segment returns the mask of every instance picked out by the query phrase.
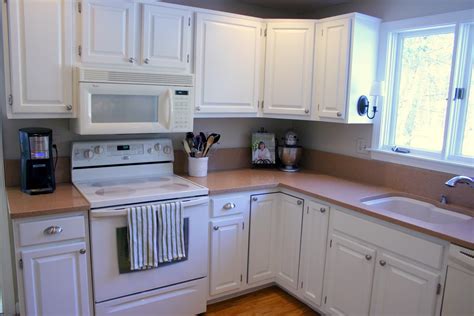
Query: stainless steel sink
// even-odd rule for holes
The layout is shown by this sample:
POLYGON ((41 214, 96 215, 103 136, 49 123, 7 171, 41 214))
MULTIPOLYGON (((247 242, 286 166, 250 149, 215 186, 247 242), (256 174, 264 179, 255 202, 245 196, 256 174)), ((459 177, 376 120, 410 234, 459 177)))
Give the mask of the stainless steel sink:
POLYGON ((450 224, 466 221, 473 218, 470 216, 447 210, 437 207, 435 205, 406 197, 396 196, 391 197, 378 197, 363 199, 361 202, 366 205, 371 206, 376 209, 388 211, 411 218, 429 223, 438 224, 450 224))

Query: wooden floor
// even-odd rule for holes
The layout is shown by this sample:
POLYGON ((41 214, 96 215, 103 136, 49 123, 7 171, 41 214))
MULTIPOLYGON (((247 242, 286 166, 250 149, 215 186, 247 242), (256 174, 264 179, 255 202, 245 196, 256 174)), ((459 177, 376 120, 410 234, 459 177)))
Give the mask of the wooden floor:
POLYGON ((303 315, 307 316, 320 315, 308 307, 300 302, 277 287, 271 287, 259 291, 208 306, 206 315, 221 315, 225 316, 229 315, 303 315))

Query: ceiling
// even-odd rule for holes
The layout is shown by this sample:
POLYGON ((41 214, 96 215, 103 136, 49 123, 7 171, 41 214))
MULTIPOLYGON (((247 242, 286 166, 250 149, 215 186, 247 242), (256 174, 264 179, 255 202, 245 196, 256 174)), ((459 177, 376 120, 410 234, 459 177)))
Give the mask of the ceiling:
POLYGON ((327 7, 339 4, 352 2, 354 0, 240 0, 240 2, 251 4, 274 9, 295 11, 298 10, 319 9, 317 8, 327 7))

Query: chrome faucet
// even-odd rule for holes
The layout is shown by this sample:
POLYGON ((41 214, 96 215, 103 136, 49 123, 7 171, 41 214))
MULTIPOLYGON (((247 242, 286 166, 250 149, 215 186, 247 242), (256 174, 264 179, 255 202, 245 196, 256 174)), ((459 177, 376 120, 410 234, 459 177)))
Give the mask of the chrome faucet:
POLYGON ((474 188, 474 179, 466 176, 456 176, 452 178, 445 182, 445 186, 446 185, 450 187, 454 187, 459 183, 463 184, 467 184, 472 188, 474 188))

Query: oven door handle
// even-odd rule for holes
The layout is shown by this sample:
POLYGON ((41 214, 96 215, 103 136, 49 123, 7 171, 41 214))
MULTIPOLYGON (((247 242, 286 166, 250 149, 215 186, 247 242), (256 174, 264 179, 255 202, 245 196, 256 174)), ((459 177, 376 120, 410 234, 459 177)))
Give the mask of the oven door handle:
MULTIPOLYGON (((104 217, 126 216, 128 207, 123 207, 121 208, 115 208, 117 209, 112 208, 108 209, 92 210, 90 212, 91 217, 96 217, 94 218, 103 217, 104 217)), ((209 197, 203 197, 199 198, 193 199, 188 199, 182 200, 182 207, 185 208, 200 205, 205 204, 209 202, 209 197)), ((150 204, 161 204, 159 203, 149 203, 145 204, 135 205, 138 206, 150 204)))

